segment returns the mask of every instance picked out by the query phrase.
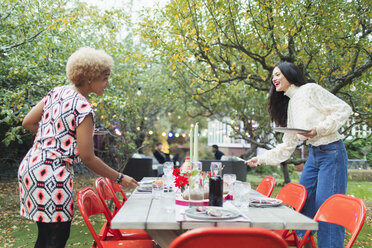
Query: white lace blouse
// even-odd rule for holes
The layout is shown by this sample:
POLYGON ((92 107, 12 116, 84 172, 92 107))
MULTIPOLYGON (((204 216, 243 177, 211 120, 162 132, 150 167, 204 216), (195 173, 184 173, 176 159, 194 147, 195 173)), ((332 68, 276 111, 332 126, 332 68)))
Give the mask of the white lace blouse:
POLYGON ((292 84, 285 93, 290 99, 288 104, 287 117, 287 127, 292 128, 310 129, 316 127, 317 135, 311 139, 298 134, 289 133, 285 133, 283 137, 283 143, 279 144, 273 149, 267 151, 258 157, 258 164, 277 165, 289 159, 298 144, 299 140, 307 140, 307 144, 316 146, 329 144, 342 138, 338 131, 347 120, 352 112, 351 107, 343 101, 317 84, 313 83, 309 83, 298 87, 292 84))

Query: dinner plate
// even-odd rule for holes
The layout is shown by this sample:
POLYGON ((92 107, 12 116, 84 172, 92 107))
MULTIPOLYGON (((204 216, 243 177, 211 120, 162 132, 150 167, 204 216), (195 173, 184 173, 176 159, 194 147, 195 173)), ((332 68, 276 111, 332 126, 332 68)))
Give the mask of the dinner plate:
POLYGON ((312 131, 310 130, 308 130, 296 128, 279 127, 274 128, 272 129, 277 132, 290 133, 308 133, 312 131))
POLYGON ((185 210, 185 215, 191 218, 203 220, 223 220, 236 218, 241 215, 240 214, 239 212, 231 209, 224 209, 221 207, 217 207, 207 206, 209 207, 205 207, 207 211, 216 211, 216 212, 221 214, 221 216, 217 216, 219 217, 208 215, 207 212, 200 212, 196 210, 199 208, 192 207, 194 208, 189 208, 185 210))
MULTIPOLYGON (((175 201, 177 205, 185 206, 189 206, 189 200, 184 199, 182 196, 183 195, 176 195, 176 199, 175 201)), ((205 199, 203 200, 197 201, 195 202, 200 202, 201 204, 199 205, 208 206, 209 204, 209 199, 205 199)))
POLYGON ((140 185, 142 186, 138 186, 137 189, 138 192, 152 192, 152 185, 140 185))
POLYGON ((249 205, 253 207, 273 207, 280 206, 282 204, 282 200, 270 198, 262 198, 260 199, 251 199, 249 205))

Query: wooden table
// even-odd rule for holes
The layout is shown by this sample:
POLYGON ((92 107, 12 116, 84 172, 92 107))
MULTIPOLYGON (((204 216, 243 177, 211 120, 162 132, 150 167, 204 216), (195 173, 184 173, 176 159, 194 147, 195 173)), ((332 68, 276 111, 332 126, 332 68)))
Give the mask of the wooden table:
POLYGON ((201 227, 209 227, 213 226, 228 227, 259 227, 273 230, 288 229, 318 230, 318 223, 311 219, 285 206, 265 208, 259 208, 251 207, 248 209, 238 209, 251 220, 247 222, 221 221, 206 222, 208 221, 187 221, 177 222, 175 211, 168 213, 164 211, 163 201, 160 199, 153 199, 151 193, 138 193, 134 191, 122 208, 118 212, 112 220, 111 225, 112 229, 145 229, 154 240, 162 247, 167 247, 174 238, 185 230, 201 227))

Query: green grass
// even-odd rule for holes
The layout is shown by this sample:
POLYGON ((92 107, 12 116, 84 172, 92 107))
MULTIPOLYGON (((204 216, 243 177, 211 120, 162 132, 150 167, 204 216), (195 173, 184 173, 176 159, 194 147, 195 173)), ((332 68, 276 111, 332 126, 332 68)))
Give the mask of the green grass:
MULTIPOLYGON (((0 248, 11 247, 24 248, 33 247, 36 240, 37 232, 37 228, 35 223, 19 216, 19 206, 18 185, 16 179, 6 181, 0 181, 0 244, 0 248)), ((363 248, 372 247, 372 216, 371 212, 372 208, 372 182, 359 182, 349 181, 347 194, 353 195, 362 199, 367 207, 367 219, 353 247, 363 248)), ((74 217, 72 224, 70 236, 66 247, 89 247, 92 243, 93 239, 80 214, 77 205, 76 206, 74 217)), ((94 187, 94 182, 95 178, 91 177, 84 177, 76 175, 74 185, 75 197, 77 191, 86 186, 94 187)), ((248 175, 247 180, 252 184, 252 188, 257 187, 258 183, 262 180, 263 176, 252 175, 248 175)), ((276 182, 276 186, 272 195, 274 198, 284 184, 282 178, 277 178, 276 182)), ((104 224, 104 220, 101 216, 93 220, 95 229, 98 230, 104 224)), ((292 180, 295 182, 299 180, 292 180)))

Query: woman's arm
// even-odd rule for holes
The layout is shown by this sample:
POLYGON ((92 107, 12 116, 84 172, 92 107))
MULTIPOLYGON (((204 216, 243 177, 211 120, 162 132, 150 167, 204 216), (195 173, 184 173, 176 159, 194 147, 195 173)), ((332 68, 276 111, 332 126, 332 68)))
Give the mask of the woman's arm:
POLYGON ((338 131, 345 123, 351 114, 352 110, 350 106, 342 100, 336 96, 325 89, 316 84, 312 84, 311 99, 312 103, 319 109, 325 113, 326 118, 315 127, 317 135, 321 136, 325 136, 338 131))
POLYGON ((24 118, 22 124, 22 126, 28 130, 36 133, 39 127, 39 121, 41 120, 42 116, 43 109, 44 107, 44 103, 42 99, 38 104, 33 107, 24 118))
MULTIPOLYGON (((92 114, 88 114, 84 119, 77 128, 76 131, 77 143, 81 160, 87 167, 96 173, 103 177, 106 177, 113 181, 117 180, 119 173, 107 165, 100 159, 94 154, 94 147, 92 133, 93 135, 93 119, 92 114)), ((125 175, 121 183, 122 187, 129 187, 133 188, 139 186, 138 182, 131 177, 125 175)))
POLYGON ((285 133, 283 137, 283 143, 279 144, 274 148, 270 150, 266 151, 262 154, 247 161, 246 164, 252 167, 263 164, 272 165, 279 165, 280 163, 285 161, 289 159, 298 145, 298 139, 296 135, 296 134, 289 133, 285 133))

